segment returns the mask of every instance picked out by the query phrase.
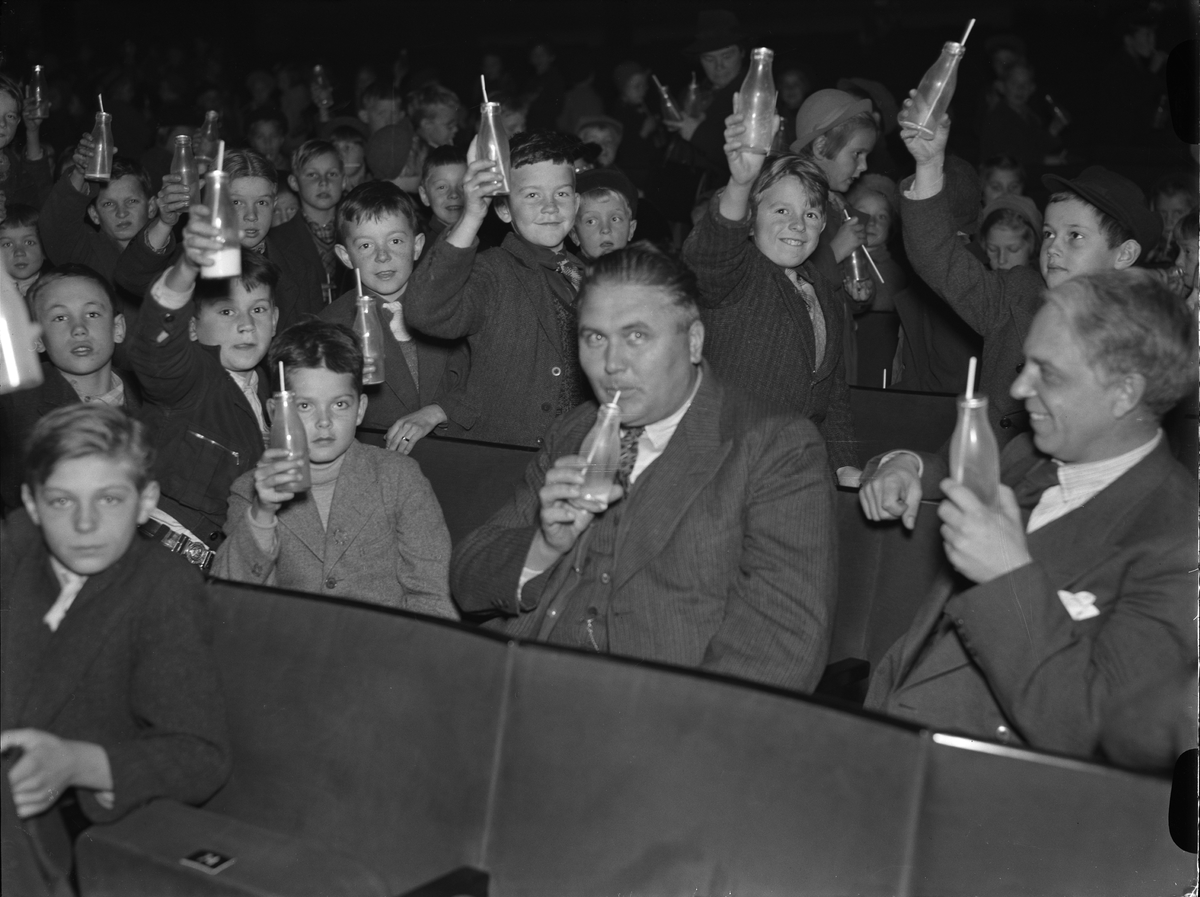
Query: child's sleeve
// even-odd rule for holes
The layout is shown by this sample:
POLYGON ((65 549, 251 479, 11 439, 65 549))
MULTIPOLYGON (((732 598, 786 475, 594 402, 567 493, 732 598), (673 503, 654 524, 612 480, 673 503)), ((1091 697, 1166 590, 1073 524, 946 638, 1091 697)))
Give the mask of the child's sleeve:
POLYGON ((256 584, 275 585, 277 564, 280 553, 280 543, 277 520, 273 527, 257 526, 250 517, 249 512, 255 491, 253 470, 238 478, 231 488, 225 525, 226 540, 221 544, 213 563, 212 575, 219 578, 256 584))
POLYGON ((479 408, 467 399, 467 385, 470 367, 470 354, 465 344, 460 344, 451 350, 433 401, 443 409, 449 422, 467 431, 475 425, 479 417, 479 408))
POLYGON ((462 249, 451 245, 444 239, 437 239, 413 272, 404 295, 404 310, 406 322, 419 331, 431 336, 448 339, 465 337, 482 329, 489 310, 489 304, 496 301, 498 291, 496 274, 485 257, 477 257, 478 239, 470 248, 462 249))
POLYGON ((953 308, 956 313, 975 331, 985 337, 1002 327, 1017 308, 1041 296, 1044 286, 1038 270, 1025 266, 1008 271, 991 271, 965 247, 958 236, 948 198, 956 174, 950 167, 946 170, 944 186, 938 193, 927 199, 910 199, 902 194, 901 201, 903 239, 909 260, 918 276, 953 308))
POLYGON ((153 219, 126 247, 119 257, 113 275, 116 284, 135 296, 144 296, 157 277, 174 263, 182 252, 182 247, 178 242, 173 232, 169 235, 167 243, 161 251, 153 249, 146 240, 146 231, 153 223, 153 219))
POLYGON ((20 154, 13 153, 10 157, 12 164, 6 191, 8 204, 21 203, 29 205, 36 209, 41 210, 54 184, 50 156, 47 151, 40 160, 31 160, 20 154))
POLYGON ((194 304, 189 300, 181 309, 167 308, 157 300, 168 290, 161 275, 150 288, 137 319, 128 353, 128 357, 147 401, 169 408, 185 407, 202 391, 205 374, 199 347, 189 339, 189 323, 194 313, 194 304))
POLYGON ((86 211, 92 200, 91 192, 80 193, 71 183, 69 174, 64 174, 52 188, 41 210, 38 224, 39 234, 47 257, 56 265, 64 265, 86 254, 87 245, 97 239, 102 239, 85 220, 86 211))
POLYGON ((733 221, 722 216, 719 210, 720 194, 712 198, 704 215, 685 241, 682 251, 683 261, 696 273, 700 294, 700 303, 703 307, 716 308, 734 305, 746 294, 737 289, 748 274, 756 249, 749 240, 750 212, 741 221, 733 221))
POLYGON ((458 620, 459 616, 449 594, 449 566, 451 542, 442 511, 430 485, 416 464, 393 465, 392 479, 395 491, 389 511, 396 540, 396 574, 403 588, 406 609, 435 616, 458 620))

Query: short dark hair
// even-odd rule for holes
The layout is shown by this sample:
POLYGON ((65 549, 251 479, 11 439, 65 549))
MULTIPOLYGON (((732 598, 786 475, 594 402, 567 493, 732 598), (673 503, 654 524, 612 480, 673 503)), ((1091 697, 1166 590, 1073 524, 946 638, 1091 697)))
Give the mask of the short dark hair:
POLYGON ((978 171, 980 178, 986 180, 990 173, 997 170, 1012 171, 1017 174, 1022 184, 1026 183, 1027 178, 1025 169, 1021 163, 1010 156, 1002 154, 987 158, 979 164, 978 171))
POLYGON ((26 297, 27 304, 36 318, 36 302, 51 284, 66 279, 80 279, 88 281, 100 287, 108 299, 114 316, 120 312, 114 289, 110 282, 91 267, 77 263, 69 263, 50 270, 44 270, 30 288, 26 297))
POLYGON ((422 166, 421 179, 422 183, 434 168, 443 166, 460 164, 465 166, 467 161, 465 152, 448 143, 447 145, 431 148, 427 154, 422 166))
POLYGON ((332 131, 328 137, 329 142, 336 144, 343 143, 355 145, 365 148, 366 144, 366 139, 361 131, 348 125, 340 125, 332 131))
POLYGON ((264 286, 268 288, 270 299, 273 305, 280 276, 280 269, 277 264, 259 252, 241 247, 241 275, 235 278, 198 278, 193 296, 197 311, 203 305, 228 299, 230 294, 229 288, 231 280, 237 280, 243 288, 248 291, 258 286, 264 286))
POLYGON ((827 178, 817 164, 810 159, 794 153, 785 153, 778 155, 769 156, 752 185, 749 200, 751 217, 757 214, 757 208, 763 194, 772 186, 787 177, 793 177, 798 180, 811 205, 825 215, 828 201, 829 188, 827 178))
POLYGON ((1139 373, 1146 382, 1141 404, 1159 419, 1187 392, 1196 388, 1196 363, 1195 316, 1157 276, 1143 269, 1131 268, 1076 277, 1046 292, 1046 301, 1057 304, 1068 317, 1083 345, 1088 363, 1113 378, 1139 373))
POLYGON ((634 285, 660 289, 667 293, 682 313, 681 329, 686 329, 700 318, 698 299, 699 289, 695 274, 677 258, 666 253, 647 241, 637 241, 594 260, 588 265, 580 290, 580 303, 584 300, 590 288, 603 284, 634 285))
POLYGON ((376 220, 391 215, 403 216, 415 234, 419 232, 420 220, 417 208, 407 193, 390 181, 367 181, 354 188, 342 201, 336 212, 336 229, 339 243, 345 244, 351 225, 364 220, 376 220))
POLYGON ((333 372, 351 375, 356 393, 362 394, 364 358, 360 338, 354 331, 344 325, 315 320, 293 324, 274 339, 269 352, 269 368, 275 376, 282 361, 285 371, 300 368, 325 368, 333 372))
POLYGON ((1133 231, 1113 216, 1102 210, 1089 201, 1083 196, 1073 191, 1067 190, 1062 190, 1052 194, 1047 204, 1047 211, 1053 203, 1075 200, 1093 210, 1097 216, 1100 230, 1104 237, 1108 248, 1112 249, 1129 240, 1136 240, 1136 236, 1133 231))
POLYGON ((0 228, 34 227, 38 223, 40 216, 39 210, 32 206, 19 203, 11 203, 7 205, 5 217, 0 223, 0 228))
POLYGON ((440 106, 448 107, 456 111, 462 106, 457 94, 438 83, 433 82, 411 91, 406 98, 406 110, 414 129, 418 127, 425 119, 432 116, 434 110, 440 106))
POLYGON ((259 153, 246 149, 226 153, 222 166, 222 170, 227 173, 230 182, 238 178, 253 177, 265 178, 271 185, 273 194, 277 187, 278 173, 274 164, 259 153))
POLYGON ((316 139, 304 141, 293 153, 291 159, 291 166, 293 173, 298 173, 312 160, 324 155, 333 156, 337 161, 338 167, 343 167, 341 157, 336 147, 331 141, 316 139))
POLYGON ((149 175, 143 166, 135 160, 121 155, 117 155, 113 157, 111 172, 111 177, 105 187, 126 176, 131 176, 137 181, 143 192, 144 196, 148 200, 154 195, 149 175))
POLYGON ((24 482, 32 491, 44 484, 62 461, 99 455, 118 461, 127 462, 132 469, 134 483, 140 491, 150 482, 154 456, 144 425, 122 409, 101 403, 78 403, 54 409, 38 421, 26 441, 24 448, 24 482))
POLYGON ((510 144, 510 159, 512 169, 544 162, 573 166, 577 153, 579 142, 576 138, 553 130, 544 129, 523 132, 514 137, 510 144))

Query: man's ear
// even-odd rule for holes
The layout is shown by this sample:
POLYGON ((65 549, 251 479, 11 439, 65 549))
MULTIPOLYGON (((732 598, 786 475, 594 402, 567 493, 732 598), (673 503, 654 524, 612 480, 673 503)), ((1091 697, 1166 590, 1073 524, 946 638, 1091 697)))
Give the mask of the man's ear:
POLYGON ((28 485, 23 483, 21 486, 21 496, 22 502, 28 514, 35 525, 41 526, 41 523, 34 496, 28 485))
POLYGON ((341 243, 334 244, 334 252, 343 265, 351 270, 355 267, 350 257, 348 252, 341 243))
POLYGON ((287 177, 287 182, 292 191, 299 197, 300 195, 300 190, 297 178, 294 174, 289 174, 287 177))
POLYGON ((1127 416, 1140 406, 1146 389, 1146 378, 1140 373, 1134 372, 1120 376, 1112 386, 1114 390, 1113 403, 1113 414, 1115 419, 1121 419, 1127 416))
POLYGON ((122 343, 126 334, 126 321, 122 313, 118 313, 114 316, 113 325, 113 337, 114 343, 122 343))
POLYGON ((692 364, 697 364, 701 363, 704 338, 704 326, 701 320, 696 320, 689 325, 688 333, 689 339, 689 357, 692 364))
POLYGON ((139 496, 138 519, 138 525, 146 523, 149 519, 152 512, 156 509, 160 494, 159 482, 151 479, 141 491, 139 496))
POLYGON ((1117 270, 1121 270, 1131 267, 1141 255, 1141 246, 1136 240, 1130 239, 1121 244, 1118 250, 1114 266, 1117 270))
POLYGON ((193 316, 190 320, 188 326, 188 333, 190 341, 198 341, 197 317, 193 316))
POLYGON ((423 185, 418 185, 418 194, 421 201, 426 207, 431 207, 431 203, 429 199, 427 191, 423 185))
POLYGON ((89 204, 87 208, 87 215, 89 219, 94 225, 99 226, 100 224, 100 218, 94 204, 89 204))
POLYGON ((414 239, 414 262, 420 258, 422 252, 426 242, 426 238, 425 234, 417 234, 414 239))

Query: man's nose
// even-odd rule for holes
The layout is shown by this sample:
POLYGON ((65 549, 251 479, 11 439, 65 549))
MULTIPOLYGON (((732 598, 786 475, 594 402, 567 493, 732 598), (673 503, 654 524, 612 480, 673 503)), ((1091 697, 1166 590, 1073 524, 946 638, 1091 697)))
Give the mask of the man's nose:
POLYGON ((1010 388, 1010 397, 1017 399, 1024 399, 1034 394, 1034 392, 1031 386, 1032 376, 1029 365, 1022 363, 1020 372, 1010 388))
POLYGON ((609 341, 606 348, 604 357, 605 365, 605 369, 607 373, 615 373, 624 369, 625 365, 624 356, 624 350, 618 341, 609 341))

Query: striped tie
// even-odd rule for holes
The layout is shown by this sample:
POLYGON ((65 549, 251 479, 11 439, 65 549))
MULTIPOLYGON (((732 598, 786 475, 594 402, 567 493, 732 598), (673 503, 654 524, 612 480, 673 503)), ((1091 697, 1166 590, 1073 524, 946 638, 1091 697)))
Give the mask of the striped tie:
POLYGON ((638 452, 638 442, 645 428, 640 426, 621 430, 619 464, 617 482, 627 495, 630 488, 630 477, 635 466, 638 452))

